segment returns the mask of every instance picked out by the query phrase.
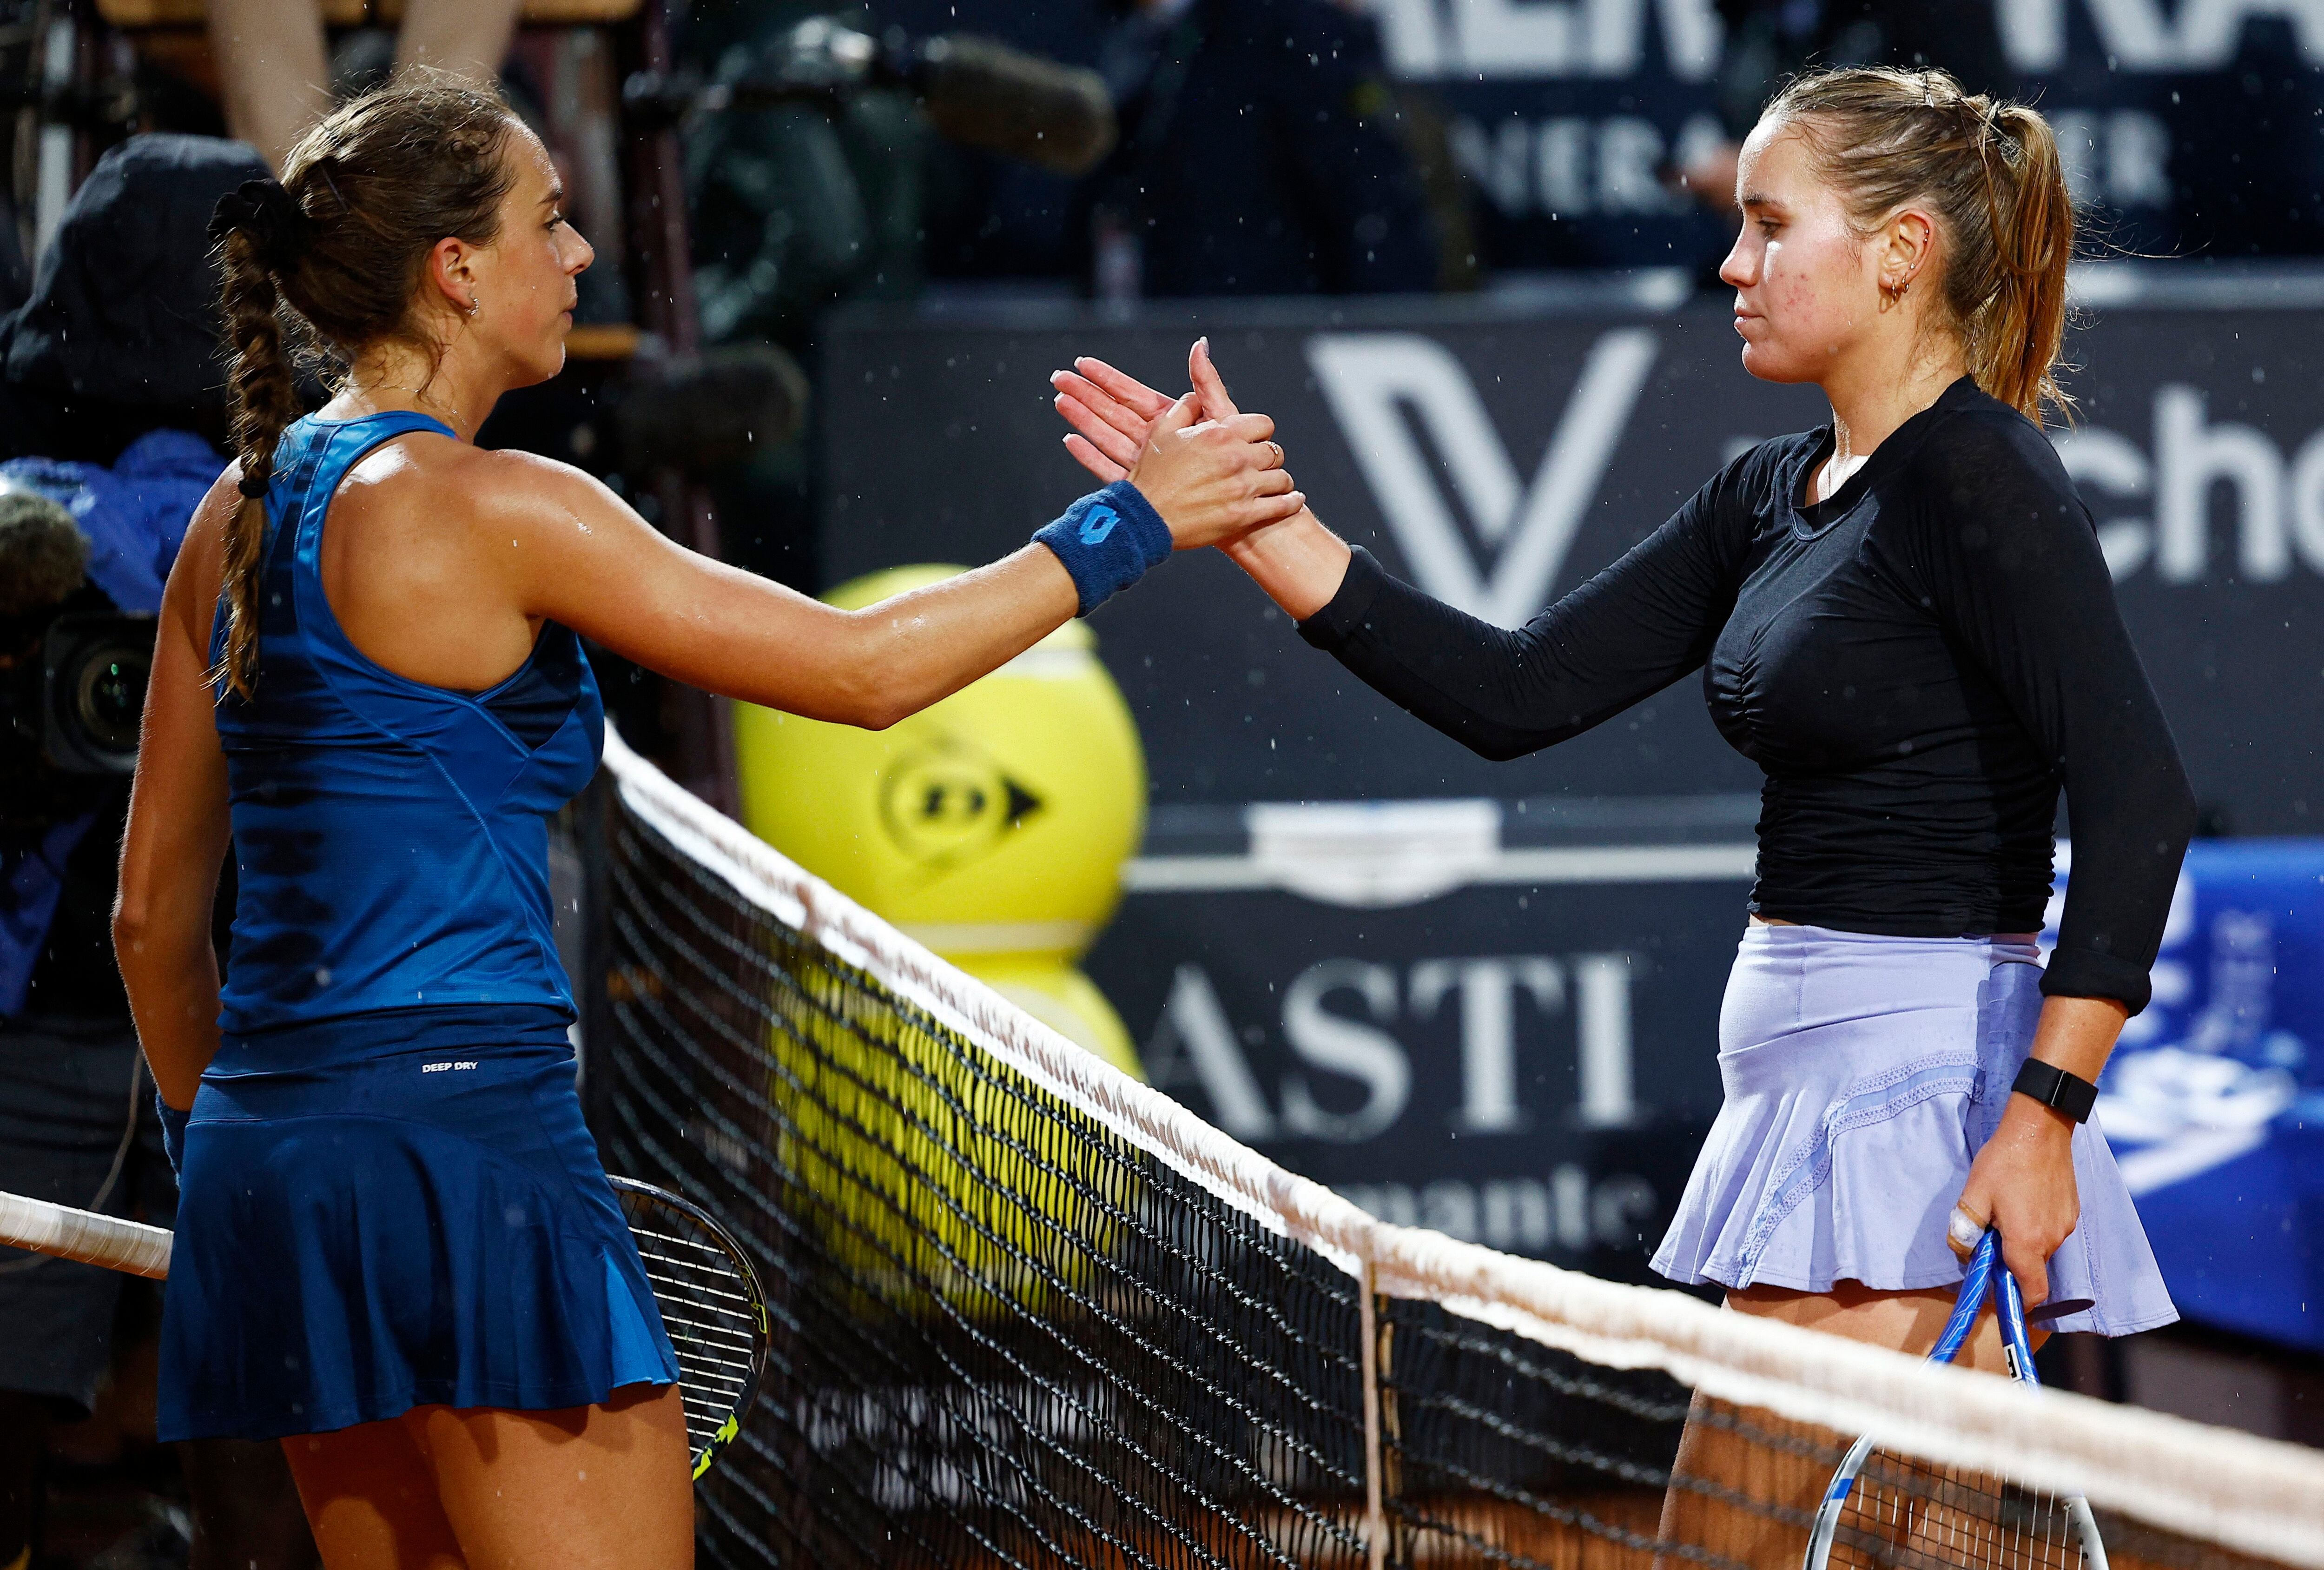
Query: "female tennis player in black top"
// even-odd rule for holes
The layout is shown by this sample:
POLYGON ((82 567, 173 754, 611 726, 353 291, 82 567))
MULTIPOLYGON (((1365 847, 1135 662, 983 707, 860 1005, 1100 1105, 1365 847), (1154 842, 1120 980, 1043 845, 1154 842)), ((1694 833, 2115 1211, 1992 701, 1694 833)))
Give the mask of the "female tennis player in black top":
MULTIPOLYGON (((1740 158, 1741 234, 1725 264, 1747 370, 1767 381, 1817 383, 1831 401, 1830 427, 1760 444, 1729 465, 1646 540, 1516 632, 1490 626, 1418 593, 1304 513, 1226 547, 1317 645, 1414 714, 1489 758, 1517 757, 1582 732, 1700 667, 1721 732, 1766 771, 1752 912, 1722 1010, 1720 1065, 1728 1098, 1655 1265, 1679 1280, 1724 1284, 1731 1307, 1903 1349, 1928 1347, 1950 1303, 1960 1244, 1995 1224, 2029 1304, 2052 1304, 2054 1325, 2126 1334, 2175 1316, 2106 1144, 2080 1118, 2125 1019, 2140 1009, 2194 811, 2172 741, 2120 620, 2090 521, 2036 420, 2064 399, 2054 381, 2074 221, 2052 132, 2034 110, 1966 94, 1944 73, 1856 69, 1799 79, 1772 102, 1740 158), (2077 852, 2059 942, 2044 973, 2035 943, 2052 878, 2052 829, 2062 785, 2077 852)), ((1167 401, 1098 362, 1056 378, 1076 457, 1111 479, 1167 401)), ((1192 368, 1213 413, 1231 406, 1200 349, 1192 368)), ((2000 1366, 1989 1323, 1973 1361, 2000 1366)))

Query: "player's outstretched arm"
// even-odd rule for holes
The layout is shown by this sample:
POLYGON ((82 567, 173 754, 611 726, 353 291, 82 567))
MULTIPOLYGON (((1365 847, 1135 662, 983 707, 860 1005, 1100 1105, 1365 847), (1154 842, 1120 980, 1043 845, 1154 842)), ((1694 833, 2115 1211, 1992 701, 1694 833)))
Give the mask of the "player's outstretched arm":
MULTIPOLYGON (((1732 545, 1708 489, 1612 567, 1535 616, 1523 630, 1498 627, 1397 580, 1353 551, 1305 510, 1222 546, 1300 624, 1302 635, 1397 704, 1486 758, 1516 758, 1578 734, 1699 667, 1732 598, 1732 545)), ((1098 360, 1085 359, 1054 377, 1059 411, 1075 429, 1067 441, 1075 457, 1102 478, 1120 471, 1163 401, 1153 390, 1098 360)), ((1188 367, 1206 414, 1221 413, 1233 406, 1200 343, 1188 367)))
POLYGON ((1086 499, 1034 543, 988 567, 856 611, 843 611, 672 544, 601 484, 575 469, 523 455, 493 454, 493 510, 509 524, 511 595, 532 614, 556 620, 648 668, 714 692, 816 718, 880 728, 918 711, 1004 663, 1148 566, 1124 551, 1205 547, 1294 514, 1305 503, 1281 466, 1265 416, 1203 420, 1192 395, 1163 411, 1119 478, 1132 489, 1086 499))
MULTIPOLYGON (((1074 429, 1064 440, 1071 454, 1102 482, 1120 477, 1135 461, 1151 429, 1172 407, 1171 400, 1100 359, 1077 358, 1074 371, 1053 374, 1056 409, 1074 429)), ((1305 620, 1330 603, 1344 578, 1351 555, 1348 546, 1304 507, 1287 519, 1221 542, 1221 547, 1295 620, 1305 620)), ((1240 416, 1211 358, 1206 338, 1196 342, 1189 356, 1190 380, 1205 418, 1219 420, 1240 416)))

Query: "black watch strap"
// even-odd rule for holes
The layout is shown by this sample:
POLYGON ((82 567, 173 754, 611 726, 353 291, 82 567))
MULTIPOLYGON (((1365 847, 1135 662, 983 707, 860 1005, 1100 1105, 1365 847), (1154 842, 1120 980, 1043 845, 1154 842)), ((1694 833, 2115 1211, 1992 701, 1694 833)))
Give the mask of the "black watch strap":
POLYGON ((2045 1062, 2029 1057, 2021 1068, 2013 1085, 2013 1092, 2023 1094, 2080 1123, 2087 1122, 2098 1094, 2095 1085, 2045 1062))

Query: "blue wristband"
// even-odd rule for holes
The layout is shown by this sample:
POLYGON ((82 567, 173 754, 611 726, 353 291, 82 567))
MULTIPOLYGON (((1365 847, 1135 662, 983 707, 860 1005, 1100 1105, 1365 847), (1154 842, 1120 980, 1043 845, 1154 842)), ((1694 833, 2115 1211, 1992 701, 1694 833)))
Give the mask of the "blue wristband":
POLYGON ((1031 539, 1051 549, 1074 579, 1079 597, 1078 614, 1086 616, 1108 597, 1135 583, 1147 570, 1167 559, 1174 550, 1171 531, 1153 507, 1130 482, 1122 479, 1078 500, 1062 516, 1037 531, 1031 539))
POLYGON ((174 1176, 181 1175, 186 1132, 190 1113, 170 1106, 156 1089, 154 1100, 164 1150, 174 1176))

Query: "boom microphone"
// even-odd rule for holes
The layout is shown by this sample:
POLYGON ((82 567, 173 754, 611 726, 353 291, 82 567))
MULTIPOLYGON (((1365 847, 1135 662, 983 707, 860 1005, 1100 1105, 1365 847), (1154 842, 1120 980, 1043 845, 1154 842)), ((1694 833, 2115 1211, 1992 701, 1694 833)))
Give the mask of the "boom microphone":
POLYGON ((624 106, 638 124, 674 123, 701 113, 810 102, 835 108, 850 92, 867 88, 901 88, 918 97, 937 132, 955 142, 1075 177, 1094 167, 1115 144, 1117 123, 1103 81, 1094 71, 1067 66, 984 39, 957 34, 913 40, 896 28, 878 39, 823 16, 799 23, 738 69, 708 84, 683 74, 638 73, 623 85, 624 106))
POLYGON ((1096 73, 1028 54, 989 40, 968 36, 936 36, 915 46, 912 81, 937 132, 962 144, 1029 162, 1066 176, 1078 176, 1097 166, 1117 140, 1115 116, 1102 78, 1096 73))

